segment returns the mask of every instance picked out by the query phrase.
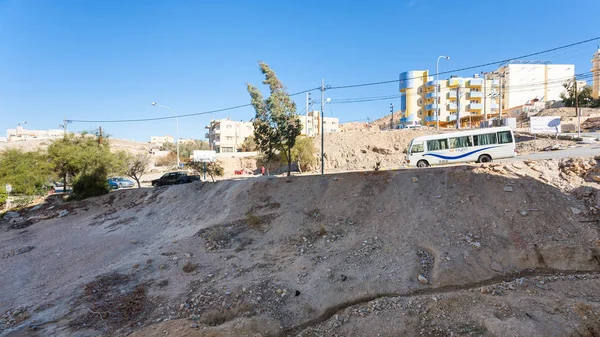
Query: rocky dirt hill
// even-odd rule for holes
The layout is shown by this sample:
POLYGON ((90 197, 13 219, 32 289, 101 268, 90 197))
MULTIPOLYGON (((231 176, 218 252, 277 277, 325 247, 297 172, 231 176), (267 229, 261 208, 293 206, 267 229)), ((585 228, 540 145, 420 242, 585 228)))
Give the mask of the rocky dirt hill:
POLYGON ((447 167, 434 169, 344 173, 335 175, 282 178, 263 177, 244 180, 118 191, 81 202, 63 202, 56 199, 0 224, 0 336, 68 336, 115 335, 152 336, 177 335, 204 336, 299 336, 452 335, 487 336, 571 335, 594 336, 600 334, 600 239, 598 223, 598 170, 593 159, 447 167))

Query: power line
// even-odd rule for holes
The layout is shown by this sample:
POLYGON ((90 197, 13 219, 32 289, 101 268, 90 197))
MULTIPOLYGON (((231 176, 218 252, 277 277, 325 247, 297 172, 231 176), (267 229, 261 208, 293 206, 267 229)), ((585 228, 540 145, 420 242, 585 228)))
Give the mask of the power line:
MULTIPOLYGON (((134 119, 112 120, 67 120, 67 122, 74 123, 115 123, 138 122, 142 122, 162 120, 172 119, 184 117, 189 117, 210 114, 220 112, 228 111, 252 106, 252 104, 246 104, 220 109, 214 110, 195 113, 185 114, 172 116, 168 116, 149 118, 134 119)), ((289 96, 295 96, 320 89, 319 87, 291 94, 289 96)))
MULTIPOLYGON (((553 48, 512 58, 481 64, 473 66, 456 69, 448 71, 436 73, 439 75, 452 73, 464 71, 488 66, 520 59, 526 58, 543 54, 559 50, 564 49, 598 40, 600 40, 600 37, 593 38, 553 48)), ((340 86, 332 86, 327 89, 341 89, 358 87, 378 85, 384 84, 395 83, 399 82, 401 79, 397 79, 393 80, 385 81, 340 86)), ((418 77, 404 79, 406 80, 415 79, 421 78, 421 76, 416 76, 418 77)))

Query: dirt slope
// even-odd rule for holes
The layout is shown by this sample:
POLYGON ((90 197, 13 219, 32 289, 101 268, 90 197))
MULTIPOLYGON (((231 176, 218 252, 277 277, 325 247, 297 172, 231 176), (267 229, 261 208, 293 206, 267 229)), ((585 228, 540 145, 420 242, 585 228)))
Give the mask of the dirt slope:
POLYGON ((598 335, 600 330, 598 223, 580 221, 596 219, 598 201, 594 167, 588 162, 549 162, 376 172, 285 178, 264 177, 245 180, 199 183, 163 188, 119 191, 83 202, 56 206, 72 210, 66 217, 38 221, 19 229, 5 221, 0 226, 0 335, 116 335, 136 331, 135 336, 182 335, 329 335, 493 335, 598 335))

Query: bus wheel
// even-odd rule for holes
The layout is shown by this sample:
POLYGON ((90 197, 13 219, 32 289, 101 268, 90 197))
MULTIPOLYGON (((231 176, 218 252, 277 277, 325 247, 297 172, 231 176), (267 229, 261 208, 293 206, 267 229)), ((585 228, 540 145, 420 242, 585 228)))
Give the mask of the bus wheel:
POLYGON ((429 163, 425 160, 420 160, 419 162, 418 160, 417 167, 421 168, 425 168, 430 166, 429 163))
POLYGON ((488 155, 481 155, 478 160, 479 163, 487 163, 492 162, 492 158, 488 155))

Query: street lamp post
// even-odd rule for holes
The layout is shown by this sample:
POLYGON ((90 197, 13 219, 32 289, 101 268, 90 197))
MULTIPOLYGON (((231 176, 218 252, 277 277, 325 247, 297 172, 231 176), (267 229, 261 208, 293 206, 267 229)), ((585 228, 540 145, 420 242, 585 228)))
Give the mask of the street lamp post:
POLYGON ((324 95, 325 87, 324 83, 324 79, 322 79, 321 88, 321 116, 320 120, 321 126, 321 175, 324 175, 324 110, 325 104, 331 101, 330 97, 325 100, 324 95))
POLYGON ((450 58, 449 56, 439 56, 436 62, 436 73, 435 94, 435 99, 436 105, 435 103, 436 115, 436 130, 439 130, 439 100, 438 96, 439 92, 438 88, 439 82, 439 60, 443 58, 447 60, 451 59, 450 58))
POLYGON ((175 115, 176 123, 176 139, 177 159, 177 170, 181 169, 180 168, 180 153, 179 144, 178 125, 178 118, 177 116, 170 107, 158 104, 155 102, 151 102, 151 106, 156 106, 164 108, 168 110, 175 115))

